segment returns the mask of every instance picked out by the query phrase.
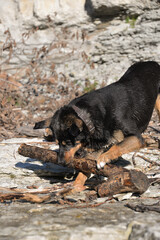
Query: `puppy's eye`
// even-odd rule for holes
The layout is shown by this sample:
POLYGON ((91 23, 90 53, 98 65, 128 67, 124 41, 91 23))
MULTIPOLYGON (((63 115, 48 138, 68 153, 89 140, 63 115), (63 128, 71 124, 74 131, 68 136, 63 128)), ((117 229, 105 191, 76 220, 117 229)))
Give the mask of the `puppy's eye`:
POLYGON ((71 146, 72 144, 72 142, 69 138, 67 141, 66 139, 66 144, 67 146, 71 146))
POLYGON ((73 123, 69 130, 70 134, 74 137, 76 137, 80 132, 79 128, 74 124, 73 123))
POLYGON ((66 146, 66 142, 64 141, 62 141, 62 145, 65 146, 66 146))

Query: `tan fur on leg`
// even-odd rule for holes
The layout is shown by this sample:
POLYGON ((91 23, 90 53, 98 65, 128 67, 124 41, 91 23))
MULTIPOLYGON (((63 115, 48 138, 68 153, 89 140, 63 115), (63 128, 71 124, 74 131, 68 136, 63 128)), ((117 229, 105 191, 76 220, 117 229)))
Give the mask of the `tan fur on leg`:
POLYGON ((160 121, 160 95, 159 93, 156 101, 155 108, 157 112, 159 119, 159 123, 160 121))
POLYGON ((97 160, 97 167, 99 168, 103 168, 106 163, 110 163, 112 159, 113 160, 116 159, 122 155, 126 153, 128 153, 139 149, 144 146, 143 145, 139 139, 135 136, 131 136, 126 138, 120 143, 116 145, 114 145, 106 152, 100 155, 98 159, 97 160))

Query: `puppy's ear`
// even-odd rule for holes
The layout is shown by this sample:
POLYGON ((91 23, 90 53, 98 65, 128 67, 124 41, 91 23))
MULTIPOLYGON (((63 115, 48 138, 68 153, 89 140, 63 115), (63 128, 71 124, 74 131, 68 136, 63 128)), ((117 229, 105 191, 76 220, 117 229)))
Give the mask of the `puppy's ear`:
POLYGON ((51 124, 52 118, 48 118, 44 120, 39 122, 35 123, 35 125, 33 129, 38 129, 49 128, 50 124, 51 124))
POLYGON ((83 129, 83 121, 80 119, 76 118, 75 120, 75 124, 79 129, 80 133, 83 129))
POLYGON ((69 130, 73 137, 74 135, 74 137, 78 136, 78 133, 79 135, 81 131, 82 133, 83 127, 83 121, 80 119, 77 118, 73 121, 75 122, 71 125, 70 130, 69 130))

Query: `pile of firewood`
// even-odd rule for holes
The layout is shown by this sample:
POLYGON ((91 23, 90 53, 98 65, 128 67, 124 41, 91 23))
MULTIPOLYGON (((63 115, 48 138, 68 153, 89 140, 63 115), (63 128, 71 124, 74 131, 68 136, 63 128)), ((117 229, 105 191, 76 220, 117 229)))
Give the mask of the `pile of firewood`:
MULTIPOLYGON (((67 166, 73 168, 86 175, 90 175, 92 173, 98 175, 107 177, 108 179, 99 184, 95 188, 99 197, 109 196, 113 196, 114 194, 126 192, 132 192, 141 194, 146 191, 149 185, 149 181, 147 177, 143 172, 135 170, 129 170, 117 165, 113 164, 106 164, 103 169, 97 169, 96 162, 97 161, 87 157, 85 158, 75 158, 70 160, 67 164, 67 166)), ((52 150, 42 148, 25 144, 23 144, 19 147, 18 151, 21 155, 35 159, 45 162, 49 162, 51 163, 58 164, 57 156, 57 152, 52 150)), ((47 199, 41 199, 36 201, 42 201, 47 199)))
MULTIPOLYGON (((87 177, 92 173, 101 176, 107 177, 107 180, 99 181, 93 186, 94 192, 94 196, 96 193, 96 197, 111 197, 116 194, 128 192, 136 193, 141 194, 145 192, 148 188, 151 182, 143 172, 133 169, 129 170, 121 166, 117 166, 115 163, 110 164, 106 164, 103 169, 97 169, 96 154, 95 152, 87 154, 85 158, 80 158, 76 157, 70 160, 63 165, 74 169, 85 174, 87 177)), ((0 202, 11 201, 15 200, 28 201, 33 203, 52 202, 56 202, 60 203, 64 202, 65 196, 70 192, 69 190, 73 188, 72 184, 68 183, 69 184, 54 185, 51 188, 39 189, 35 186, 30 187, 29 189, 5 188, 0 187, 0 202)), ((39 160, 43 162, 47 162, 51 163, 58 164, 58 153, 55 151, 31 145, 21 144, 18 150, 18 153, 23 156, 39 160)), ((44 131, 40 134, 44 135, 44 131)), ((49 134, 48 132, 45 134, 49 134)))

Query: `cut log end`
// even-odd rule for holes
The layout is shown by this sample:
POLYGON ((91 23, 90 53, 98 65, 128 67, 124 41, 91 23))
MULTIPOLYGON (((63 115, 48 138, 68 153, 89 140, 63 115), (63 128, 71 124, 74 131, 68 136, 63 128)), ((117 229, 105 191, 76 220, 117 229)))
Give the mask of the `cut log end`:
POLYGON ((108 196, 112 196, 115 194, 127 192, 130 192, 142 194, 143 193, 148 189, 149 185, 149 181, 146 175, 140 171, 135 170, 131 170, 127 172, 120 172, 120 173, 113 176, 113 175, 110 176, 107 181, 102 184, 99 186, 98 187, 98 195, 101 197, 108 196))
POLYGON ((149 184, 149 180, 148 178, 143 172, 135 170, 130 170, 131 180, 131 181, 134 185, 137 190, 136 192, 140 193, 141 194, 145 192, 148 188, 150 183, 149 184))

